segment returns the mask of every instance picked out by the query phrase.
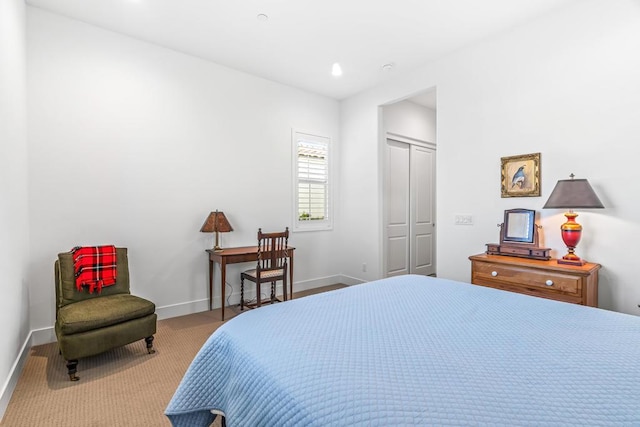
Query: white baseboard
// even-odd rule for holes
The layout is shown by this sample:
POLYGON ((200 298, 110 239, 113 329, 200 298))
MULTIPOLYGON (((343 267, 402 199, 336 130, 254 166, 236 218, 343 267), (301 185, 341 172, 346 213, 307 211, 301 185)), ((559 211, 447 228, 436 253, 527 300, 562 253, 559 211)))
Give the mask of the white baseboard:
POLYGON ((199 300, 165 306, 160 307, 156 307, 156 313, 159 320, 182 316, 204 311, 208 310, 208 302, 207 298, 202 300, 199 300))
POLYGON ((365 283, 367 281, 349 276, 343 275, 339 275, 340 279, 339 283, 341 283, 345 284, 349 286, 365 283))
POLYGON ((53 342, 56 342, 57 339, 55 334, 55 330, 53 326, 39 329, 31 331, 31 346, 34 346, 46 344, 53 342))
MULTIPOLYGON (((321 287, 333 285, 339 283, 341 283, 349 286, 366 282, 363 280, 343 275, 333 275, 304 281, 296 282, 293 287, 295 292, 306 291, 321 287)), ((237 305, 240 303, 240 294, 239 290, 234 288, 231 295, 227 294, 225 297, 226 301, 226 306, 237 305)), ((245 293, 245 299, 250 300, 255 299, 256 295, 255 290, 255 286, 249 286, 245 293)), ((217 308, 221 307, 221 298, 219 294, 215 296, 212 307, 217 308)), ((265 291, 266 285, 262 291, 263 300, 267 300, 268 296, 265 291)), ((282 295, 281 284, 280 285, 277 291, 277 295, 282 295)), ((228 287, 227 292, 229 291, 230 287, 228 287)), ((206 310, 206 308, 198 311, 206 310)))
POLYGON ((0 393, 0 422, 2 421, 12 395, 14 391, 29 354, 31 347, 33 346, 32 341, 32 333, 30 333, 24 343, 18 355, 18 356, 11 369, 8 377, 0 393))
POLYGON ((349 284, 350 283, 345 283, 344 278, 346 276, 338 275, 333 275, 335 276, 330 276, 308 280, 307 281, 297 282, 294 285, 294 293, 298 291, 305 291, 313 289, 320 287, 327 286, 339 283, 349 284))

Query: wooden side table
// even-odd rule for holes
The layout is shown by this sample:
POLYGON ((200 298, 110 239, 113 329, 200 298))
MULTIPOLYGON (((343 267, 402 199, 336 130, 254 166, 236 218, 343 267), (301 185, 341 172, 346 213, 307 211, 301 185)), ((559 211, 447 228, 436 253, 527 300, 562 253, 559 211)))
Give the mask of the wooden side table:
MULTIPOLYGON (((209 256, 209 310, 212 310, 214 279, 214 264, 218 263, 221 273, 221 304, 222 320, 224 320, 225 299, 226 265, 230 264, 248 262, 257 262, 257 258, 258 246, 249 246, 247 247, 238 247, 228 248, 218 251, 211 249, 206 250, 209 256)), ((286 248, 289 261, 289 298, 293 298, 293 282, 294 252, 295 248, 290 246, 286 248)), ((286 294, 288 290, 282 289, 285 294, 285 299, 288 299, 286 294)))
POLYGON ((602 267, 598 264, 590 263, 580 266, 558 264, 556 260, 539 260, 497 255, 480 254, 468 257, 472 261, 471 282, 474 284, 530 295, 561 301, 595 307, 598 307, 598 271, 602 267))

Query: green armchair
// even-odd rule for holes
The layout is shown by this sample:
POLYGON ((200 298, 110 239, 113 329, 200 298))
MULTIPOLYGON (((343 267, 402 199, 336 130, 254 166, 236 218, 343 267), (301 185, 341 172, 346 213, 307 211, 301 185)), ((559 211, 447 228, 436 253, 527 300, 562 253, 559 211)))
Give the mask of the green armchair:
POLYGON ((145 339, 148 353, 154 353, 153 341, 156 330, 157 315, 155 313, 155 304, 150 301, 130 294, 127 248, 116 248, 117 264, 117 276, 115 285, 102 288, 101 292, 89 293, 88 289, 76 290, 73 257, 71 252, 60 253, 55 263, 56 315, 55 330, 60 351, 66 362, 70 381, 76 381, 80 378, 76 376, 78 359, 99 354, 108 350, 129 344, 140 339, 145 339))

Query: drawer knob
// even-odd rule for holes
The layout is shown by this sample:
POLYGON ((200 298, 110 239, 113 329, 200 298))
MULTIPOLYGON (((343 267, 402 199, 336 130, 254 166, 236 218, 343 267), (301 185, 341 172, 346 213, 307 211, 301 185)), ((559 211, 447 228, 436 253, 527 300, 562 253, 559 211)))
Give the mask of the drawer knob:
POLYGON ((491 274, 494 278, 495 277, 499 275, 498 274, 496 271, 492 271, 491 274))
POLYGON ((550 280, 548 280, 544 283, 548 286, 552 286, 554 284, 552 280, 548 279, 550 280))

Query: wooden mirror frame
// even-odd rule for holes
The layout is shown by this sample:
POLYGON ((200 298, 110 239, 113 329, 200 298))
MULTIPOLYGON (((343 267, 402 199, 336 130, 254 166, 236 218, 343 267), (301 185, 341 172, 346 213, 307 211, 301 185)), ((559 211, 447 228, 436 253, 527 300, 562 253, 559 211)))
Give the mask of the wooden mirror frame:
POLYGON ((511 209, 504 211, 504 221, 501 234, 501 243, 516 244, 522 244, 537 245, 537 238, 535 219, 535 210, 523 209, 511 209))

